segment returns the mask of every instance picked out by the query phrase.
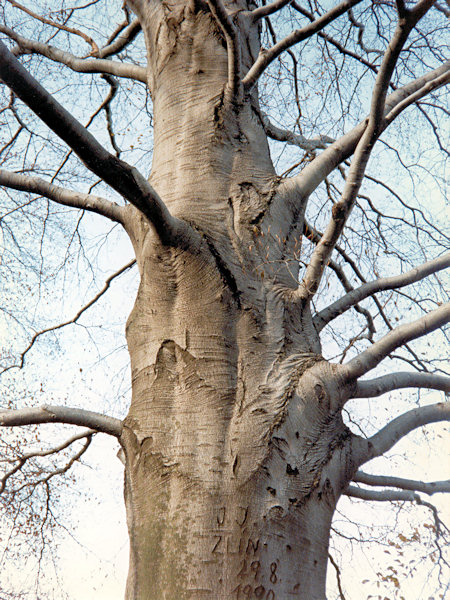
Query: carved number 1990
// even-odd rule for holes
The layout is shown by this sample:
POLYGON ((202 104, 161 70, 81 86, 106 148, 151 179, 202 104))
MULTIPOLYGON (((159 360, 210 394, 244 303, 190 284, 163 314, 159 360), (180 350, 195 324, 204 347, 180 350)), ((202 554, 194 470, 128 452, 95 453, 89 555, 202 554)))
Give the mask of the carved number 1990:
POLYGON ((255 587, 249 584, 245 585, 239 584, 232 592, 235 596, 236 600, 247 598, 248 599, 254 598, 260 600, 276 600, 275 593, 270 589, 266 591, 265 587, 260 585, 255 587))

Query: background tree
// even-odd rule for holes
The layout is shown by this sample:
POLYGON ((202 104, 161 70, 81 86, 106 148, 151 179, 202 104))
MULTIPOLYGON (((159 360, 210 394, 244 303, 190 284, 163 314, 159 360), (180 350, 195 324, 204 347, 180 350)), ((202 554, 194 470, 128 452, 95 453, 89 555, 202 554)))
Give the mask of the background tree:
MULTIPOLYGON (((323 600, 332 520, 340 497, 425 504, 432 512, 436 563, 442 566, 442 523, 426 495, 450 491, 449 482, 401 478, 391 466, 389 476, 363 471, 365 463, 387 454, 395 444, 419 428, 450 419, 450 406, 419 390, 449 391, 450 385, 443 369, 443 328, 450 314, 440 274, 450 263, 442 220, 442 157, 446 152, 437 127, 445 109, 441 99, 450 71, 440 49, 447 10, 430 0, 415 3, 348 0, 334 6, 279 0, 269 3, 134 0, 121 7, 98 1, 51 5, 6 0, 2 7, 0 74, 3 84, 1 167, 5 287, 3 316, 13 341, 6 347, 2 374, 5 471, 1 486, 5 505, 19 507, 12 513, 15 526, 30 531, 51 521, 53 481, 83 457, 96 431, 118 438, 125 467, 125 498, 130 539, 130 565, 126 598, 247 598, 323 600), (76 385, 67 390, 67 403, 38 406, 39 391, 24 373, 46 333, 80 322, 117 278, 137 265, 138 293, 125 330, 131 362, 131 402, 111 416, 82 408, 76 385), (63 441, 27 451, 13 427, 60 423, 90 428, 63 441), (102 243, 106 243, 114 264, 124 252, 118 238, 127 235, 134 251, 89 298, 102 243), (391 418, 380 427, 384 394, 412 387, 408 410, 391 409, 391 418), (55 322, 55 300, 72 306, 75 315, 55 322)), ((41 439, 40 427, 27 430, 34 448, 41 439)))

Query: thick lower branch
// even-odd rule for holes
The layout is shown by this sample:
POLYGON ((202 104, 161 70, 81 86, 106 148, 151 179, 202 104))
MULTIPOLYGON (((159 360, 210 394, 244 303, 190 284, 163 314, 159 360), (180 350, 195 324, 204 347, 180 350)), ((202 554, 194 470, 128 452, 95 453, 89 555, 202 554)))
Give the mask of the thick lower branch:
POLYGON ((391 391, 409 387, 433 389, 446 392, 450 392, 450 378, 448 377, 426 373, 402 372, 390 374, 371 380, 357 382, 355 391, 352 396, 354 398, 363 398, 376 397, 391 391))
POLYGON ((344 493, 347 496, 364 500, 373 501, 401 501, 420 502, 421 500, 419 495, 412 491, 400 490, 383 490, 377 491, 365 489, 350 485, 344 493))
POLYGON ((359 302, 378 292, 394 289, 406 286, 421 280, 430 275, 446 268, 450 266, 450 252, 433 260, 423 264, 405 273, 390 277, 381 278, 363 285, 358 288, 353 290, 323 310, 314 317, 314 322, 316 329, 321 330, 329 322, 339 316, 359 302))
POLYGON ((82 426, 117 437, 122 434, 122 422, 118 419, 94 412, 81 409, 61 406, 55 406, 45 405, 38 408, 29 408, 13 410, 0 410, 0 427, 9 427, 42 424, 43 423, 62 423, 82 426))
POLYGON ((374 475, 358 471, 353 478, 353 482, 361 483, 372 486, 395 487, 404 490, 408 490, 416 492, 422 492, 431 495, 435 493, 450 493, 450 480, 427 482, 396 477, 379 475, 374 475))
POLYGON ((60 204, 71 207, 97 213, 119 223, 123 223, 123 210, 120 206, 101 197, 75 192, 55 185, 37 177, 30 177, 0 169, 0 186, 4 186, 8 188, 40 195, 60 204))
POLYGON ((448 323, 450 319, 450 303, 446 303, 417 320, 394 329, 366 350, 354 358, 343 366, 345 377, 349 380, 355 380, 376 367, 381 361, 397 348, 409 342, 432 332, 448 323))
POLYGON ((393 420, 372 437, 366 440, 361 439, 359 449, 355 449, 355 453, 356 461, 361 465, 372 459, 382 455, 391 449, 395 444, 412 431, 422 426, 443 421, 450 421, 450 402, 445 402, 416 408, 401 415, 393 420))

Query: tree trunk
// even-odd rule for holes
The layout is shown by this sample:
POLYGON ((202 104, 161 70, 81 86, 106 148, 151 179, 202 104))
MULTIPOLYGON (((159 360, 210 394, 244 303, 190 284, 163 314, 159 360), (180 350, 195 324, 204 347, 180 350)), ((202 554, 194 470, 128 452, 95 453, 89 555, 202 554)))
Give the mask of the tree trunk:
MULTIPOLYGON (((340 407, 349 394, 331 365, 322 359, 320 344, 307 307, 296 307, 291 299, 298 278, 297 261, 301 248, 303 213, 293 210, 292 190, 275 176, 254 93, 239 106, 227 101, 227 51, 219 28, 202 3, 134 3, 145 33, 149 60, 149 85, 154 103, 155 137, 151 182, 173 214, 191 224, 192 234, 175 247, 166 247, 131 205, 127 228, 134 245, 141 276, 137 299, 126 328, 132 368, 132 400, 122 439, 126 457, 125 493, 131 546, 127 600, 229 599, 234 598, 323 600, 331 518, 339 495, 353 474, 351 435, 341 420, 340 407)), ((247 31, 245 64, 259 52, 258 27, 253 24, 247 31)))

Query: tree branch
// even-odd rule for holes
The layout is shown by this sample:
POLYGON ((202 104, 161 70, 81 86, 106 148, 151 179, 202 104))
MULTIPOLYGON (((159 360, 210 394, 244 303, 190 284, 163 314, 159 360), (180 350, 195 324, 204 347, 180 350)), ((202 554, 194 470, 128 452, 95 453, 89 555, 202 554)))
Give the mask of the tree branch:
POLYGON ((419 495, 411 491, 401 490, 387 490, 377 491, 360 488, 356 486, 349 485, 345 491, 344 495, 355 498, 371 501, 405 501, 416 502, 420 504, 422 503, 419 495))
POLYGON ((267 17, 276 12, 291 2, 293 0, 275 0, 270 3, 257 8, 250 12, 250 17, 255 21, 267 17))
POLYGON ((391 391, 409 387, 433 389, 450 393, 450 378, 434 374, 426 373, 402 372, 396 372, 372 380, 360 381, 356 382, 356 389, 352 396, 354 398, 363 398, 376 397, 391 391))
POLYGON ((438 403, 413 409, 401 415, 390 422, 376 434, 367 439, 360 439, 360 448, 355 450, 355 457, 359 466, 377 457, 382 455, 392 448, 396 443, 408 434, 419 427, 433 423, 444 421, 450 421, 450 402, 438 403))
POLYGON ((350 8, 362 1, 360 0, 345 0, 339 4, 313 22, 291 33, 268 50, 261 51, 259 56, 242 81, 245 93, 249 94, 254 85, 265 70, 282 52, 296 44, 310 37, 321 30, 327 25, 343 14, 350 8))
POLYGON ((34 334, 25 350, 21 354, 19 364, 12 364, 1 371, 0 374, 13 368, 23 368, 26 356, 33 346, 38 338, 51 331, 55 331, 68 325, 77 323, 81 316, 101 298, 108 290, 113 280, 135 265, 136 261, 137 260, 133 259, 117 271, 107 278, 103 287, 89 302, 82 307, 72 319, 62 322, 55 326, 49 327, 37 332, 34 334))
POLYGON ((385 126, 389 125, 405 108, 417 102, 432 91, 441 87, 442 87, 450 82, 450 61, 447 61, 443 66, 447 71, 425 82, 424 85, 401 101, 393 108, 390 111, 385 117, 385 126))
POLYGON ((15 0, 7 0, 7 2, 16 8, 21 10, 33 18, 41 22, 49 25, 56 28, 78 36, 91 46, 93 52, 98 51, 98 47, 94 40, 89 36, 80 30, 69 27, 65 24, 56 22, 41 16, 20 4, 15 0))
POLYGON ((340 599, 341 600, 346 600, 343 590, 342 585, 341 575, 341 571, 338 565, 331 554, 329 553, 328 552, 328 557, 331 563, 335 570, 336 574, 336 578, 340 599))
POLYGON ((25 453, 13 459, 9 459, 9 462, 15 462, 16 464, 0 478, 0 495, 4 492, 8 480, 16 473, 21 470, 30 459, 50 456, 51 455, 56 454, 66 449, 75 442, 84 438, 91 438, 96 431, 89 429, 75 435, 74 435, 64 442, 59 445, 46 450, 38 450, 25 453))
POLYGON ((135 18, 128 26, 124 28, 116 39, 93 54, 96 58, 102 59, 118 53, 134 40, 141 30, 141 26, 139 20, 135 18))
MULTIPOLYGON (((354 288, 350 283, 341 265, 340 265, 332 259, 330 259, 327 266, 333 271, 346 292, 351 292, 354 288)), ((353 307, 355 311, 363 315, 367 322, 368 332, 368 339, 372 340, 375 332, 375 328, 372 315, 366 308, 362 307, 355 303, 353 307)), ((321 238, 322 234, 305 220, 304 223, 304 229, 303 234, 311 241, 315 244, 318 244, 321 238)), ((347 261, 347 254, 338 245, 336 248, 347 261)), ((317 331, 321 330, 316 327, 317 331)))
POLYGON ((425 482, 421 481, 389 476, 367 474, 367 473, 358 470, 353 479, 354 482, 362 483, 366 485, 374 486, 395 487, 399 488, 399 489, 425 493, 428 495, 432 495, 435 493, 450 493, 450 480, 437 481, 433 482, 425 482))
POLYGON ((385 105, 388 87, 395 67, 401 51, 408 38, 410 33, 419 20, 432 5, 433 0, 421 0, 413 10, 402 16, 399 20, 395 31, 386 51, 373 88, 371 107, 367 126, 357 146, 347 177, 343 193, 339 202, 334 205, 332 211, 332 217, 319 243, 316 247, 312 255, 303 280, 298 289, 298 296, 303 302, 311 299, 317 291, 327 263, 338 240, 355 203, 364 175, 367 164, 375 143, 383 131, 383 115, 386 109, 385 105))
MULTIPOLYGON (((75 72, 86 73, 104 73, 124 78, 128 78, 146 83, 147 80, 146 69, 137 65, 123 63, 121 62, 96 58, 80 58, 70 53, 44 43, 28 39, 21 36, 16 32, 0 24, 0 32, 6 35, 17 43, 18 47, 14 49, 12 53, 16 56, 23 54, 39 54, 53 61, 65 65, 75 72)), ((100 54, 100 50, 95 54, 100 54)))
MULTIPOLYGON (((366 130, 367 118, 357 125, 350 131, 342 136, 329 146, 319 155, 306 165, 303 171, 288 181, 297 185, 300 201, 304 202, 304 198, 309 196, 337 166, 352 155, 366 130)), ((449 72, 450 60, 446 63, 403 86, 397 89, 388 96, 385 103, 384 117, 388 115, 396 106, 425 86, 431 81, 437 82, 442 74, 449 72)), ((383 131, 392 122, 382 118, 380 125, 383 131)))
POLYGON ((260 117, 265 131, 268 136, 277 141, 284 142, 299 147, 304 150, 309 151, 326 148, 329 144, 334 142, 334 139, 324 135, 309 139, 304 137, 303 135, 296 134, 289 130, 282 129, 273 124, 264 113, 260 112, 260 117))
POLYGON ((366 350, 361 353, 347 363, 342 367, 344 376, 348 380, 355 380, 374 368, 395 349, 414 339, 421 337, 441 327, 450 321, 450 303, 446 303, 415 321, 400 326, 394 329, 366 350))
POLYGON ((207 0, 211 12, 222 30, 227 44, 228 66, 228 88, 231 102, 238 102, 241 98, 242 93, 241 76, 241 53, 239 29, 235 26, 222 1, 223 0, 207 0))
POLYGON ((444 255, 421 265, 405 273, 390 277, 381 278, 365 284, 353 290, 335 302, 318 313, 313 320, 315 326, 318 331, 322 330, 324 326, 337 317, 359 302, 378 292, 402 287, 409 285, 450 266, 450 252, 444 255))
POLYGON ((77 425, 82 426, 120 438, 122 431, 122 421, 99 413, 71 407, 45 405, 38 408, 29 408, 13 410, 0 410, 0 427, 7 427, 22 426, 49 423, 59 423, 77 425))
POLYGON ((79 157, 87 167, 142 212, 155 229, 163 243, 176 245, 189 228, 186 223, 172 216, 159 196, 149 183, 136 169, 110 153, 28 73, 2 42, 0 42, 0 77, 29 108, 47 124, 79 157))
POLYGON ((123 223, 123 208, 116 204, 98 196, 76 192, 55 185, 37 177, 30 177, 0 169, 0 186, 40 195, 63 205, 85 210, 99 214, 119 223, 123 223))

